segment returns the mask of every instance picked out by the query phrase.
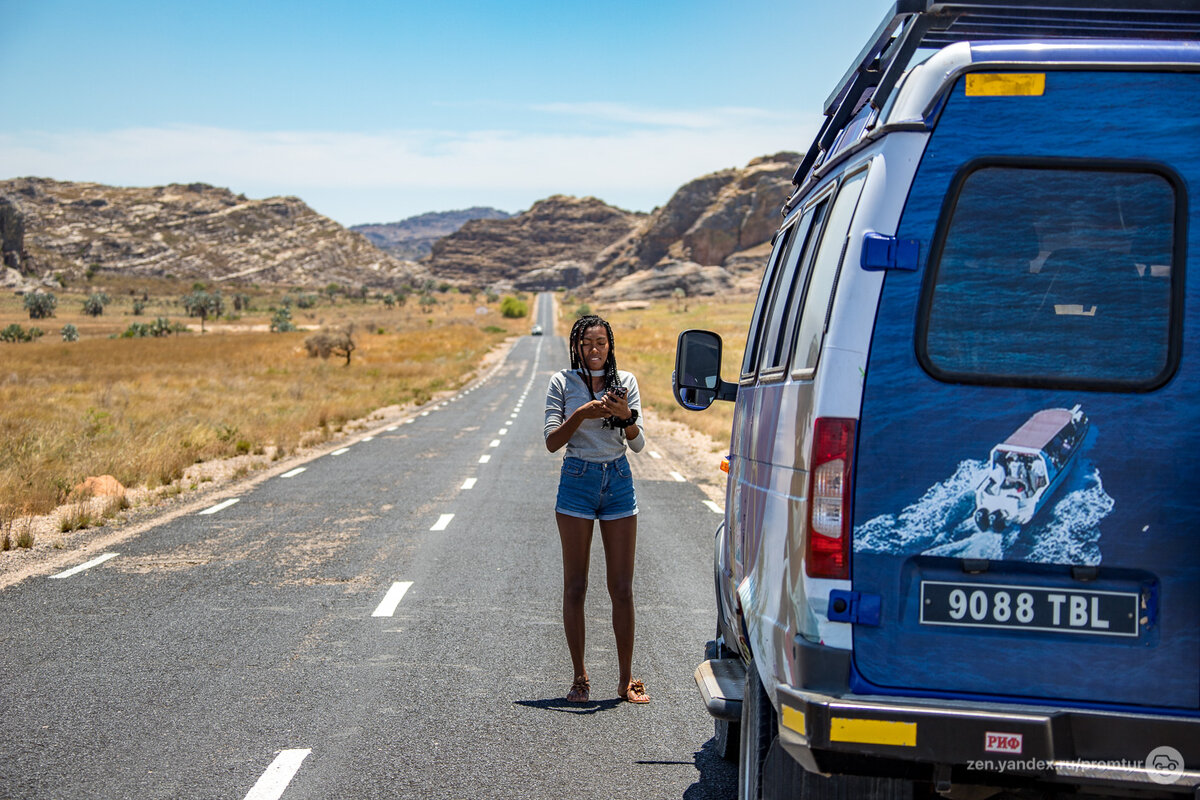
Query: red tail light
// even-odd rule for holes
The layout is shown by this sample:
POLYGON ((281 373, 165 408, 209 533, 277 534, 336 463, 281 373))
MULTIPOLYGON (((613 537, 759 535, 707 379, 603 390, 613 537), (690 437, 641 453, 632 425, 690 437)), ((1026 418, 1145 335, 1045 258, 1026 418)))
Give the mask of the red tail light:
POLYGON ((810 577, 844 579, 849 577, 850 543, 851 536, 849 515, 852 492, 852 464, 855 436, 855 419, 819 418, 815 424, 809 488, 809 534, 807 538, 806 571, 810 577))

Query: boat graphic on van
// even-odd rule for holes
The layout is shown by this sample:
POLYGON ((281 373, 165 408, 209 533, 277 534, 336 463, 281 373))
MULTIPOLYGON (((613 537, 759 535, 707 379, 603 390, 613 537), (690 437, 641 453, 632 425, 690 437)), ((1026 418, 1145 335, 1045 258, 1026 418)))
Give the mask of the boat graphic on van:
POLYGON ((1056 408, 1039 410, 1003 442, 992 448, 987 474, 975 490, 974 522, 981 531, 991 529, 999 533, 1011 525, 1025 525, 1040 511, 1064 480, 1078 453, 1089 428, 1089 420, 1078 404, 1070 409, 1056 408))

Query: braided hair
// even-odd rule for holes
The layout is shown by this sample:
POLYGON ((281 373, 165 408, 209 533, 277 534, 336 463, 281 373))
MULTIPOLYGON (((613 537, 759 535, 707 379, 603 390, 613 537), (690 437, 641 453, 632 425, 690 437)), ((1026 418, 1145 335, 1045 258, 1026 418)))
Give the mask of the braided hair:
POLYGON ((570 348, 571 368, 579 370, 590 390, 591 384, 586 367, 580 355, 580 345, 585 332, 591 327, 602 326, 607 333, 608 345, 608 353, 604 368, 605 373, 604 386, 605 390, 618 386, 619 382, 615 358, 615 348, 613 334, 610 324, 599 316, 593 315, 581 316, 574 324, 570 334, 570 348))

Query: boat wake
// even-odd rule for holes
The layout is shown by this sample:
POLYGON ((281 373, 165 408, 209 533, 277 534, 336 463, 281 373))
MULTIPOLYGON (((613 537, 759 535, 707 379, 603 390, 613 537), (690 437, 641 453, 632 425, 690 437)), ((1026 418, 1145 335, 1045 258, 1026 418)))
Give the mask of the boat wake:
POLYGON ((860 552, 901 555, 917 554, 995 560, 1010 559, 1050 564, 1097 565, 1101 560, 1099 523, 1113 510, 1115 502, 1104 490, 1098 470, 1085 460, 1080 463, 1069 485, 1063 487, 1061 498, 1023 527, 1012 526, 1001 533, 979 530, 971 517, 975 507, 974 491, 990 466, 986 461, 969 459, 961 462, 952 476, 930 487, 922 497, 896 514, 879 515, 855 529, 855 550, 860 552))

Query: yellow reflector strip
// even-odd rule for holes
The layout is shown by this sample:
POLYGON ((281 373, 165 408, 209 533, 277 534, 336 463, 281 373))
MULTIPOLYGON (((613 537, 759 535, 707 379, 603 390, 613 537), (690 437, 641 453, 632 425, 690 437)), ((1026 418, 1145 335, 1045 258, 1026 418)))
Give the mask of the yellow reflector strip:
POLYGON ((1045 73, 973 73, 966 76, 966 96, 1043 96, 1045 89, 1045 73))
POLYGON ((837 741, 868 744, 910 746, 916 746, 917 724, 912 722, 885 721, 834 717, 830 722, 830 741, 837 741))
POLYGON ((806 730, 806 718, 804 712, 794 708, 784 705, 782 708, 782 721, 784 726, 803 735, 807 735, 806 730))

